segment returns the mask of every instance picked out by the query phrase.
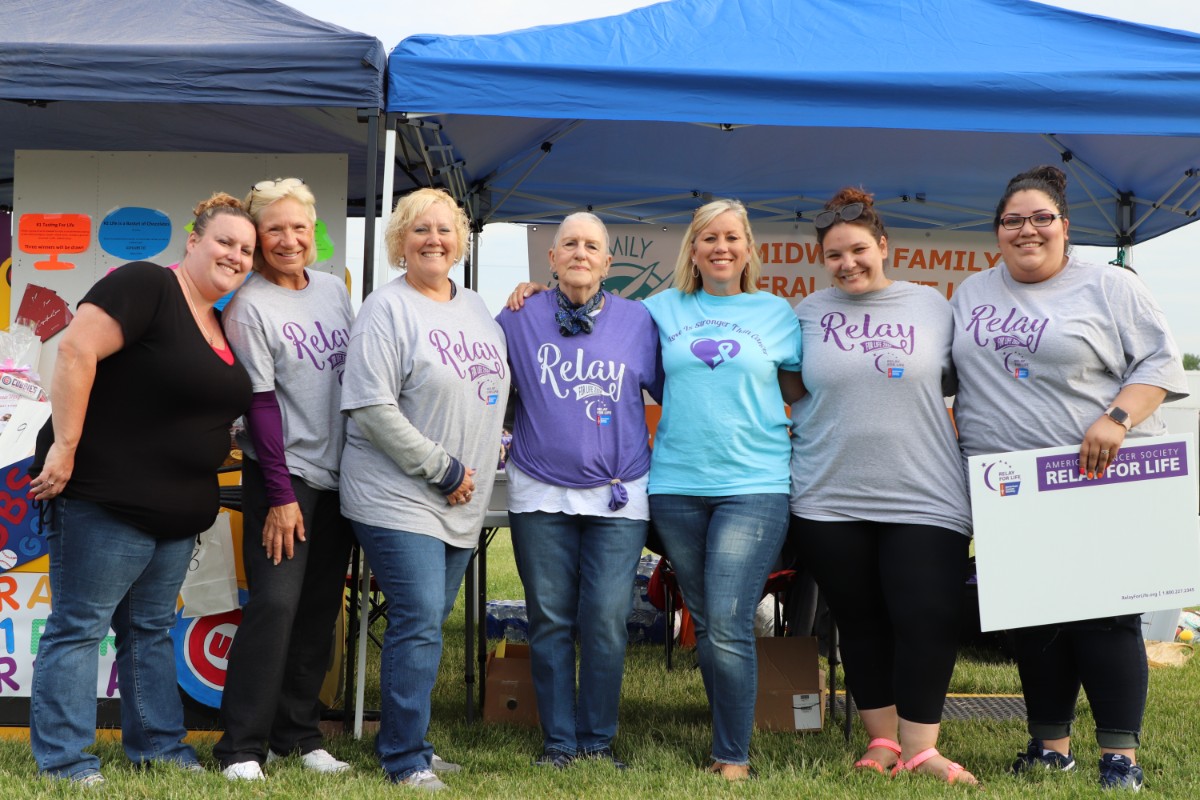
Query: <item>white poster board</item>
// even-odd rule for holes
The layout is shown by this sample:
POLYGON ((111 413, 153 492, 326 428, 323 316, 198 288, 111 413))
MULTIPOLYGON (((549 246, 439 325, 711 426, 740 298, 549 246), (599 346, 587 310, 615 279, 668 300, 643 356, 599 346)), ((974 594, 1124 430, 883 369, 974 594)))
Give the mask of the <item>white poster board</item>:
POLYGON ((969 470, 979 591, 981 628, 985 631, 1184 607, 1200 602, 1200 524, 1196 513, 1198 492, 1195 441, 1191 434, 1128 439, 1103 478, 1088 480, 1079 474, 1079 446, 1052 448, 970 457, 969 470))
MULTIPOLYGON (((10 319, 16 319, 28 286, 36 287, 42 317, 53 312, 65 320, 90 287, 112 269, 130 261, 147 260, 167 266, 182 258, 194 206, 218 190, 243 199, 257 181, 282 177, 301 177, 316 196, 318 213, 318 250, 323 256, 314 267, 341 276, 345 268, 347 159, 346 154, 242 154, 214 153, 56 151, 17 150, 14 165, 14 227, 10 319)), ((40 364, 34 365, 48 384, 58 343, 51 338, 41 349, 40 364)))

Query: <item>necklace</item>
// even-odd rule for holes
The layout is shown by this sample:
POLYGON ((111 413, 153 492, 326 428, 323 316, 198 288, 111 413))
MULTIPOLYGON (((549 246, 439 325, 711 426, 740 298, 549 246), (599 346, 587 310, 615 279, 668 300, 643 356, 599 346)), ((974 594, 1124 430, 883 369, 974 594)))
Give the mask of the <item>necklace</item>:
POLYGON ((202 333, 210 347, 214 346, 214 336, 210 333, 206 322, 199 314, 192 300, 186 279, 183 273, 184 268, 182 264, 176 269, 176 274, 182 285, 182 290, 186 301, 192 314, 202 333))

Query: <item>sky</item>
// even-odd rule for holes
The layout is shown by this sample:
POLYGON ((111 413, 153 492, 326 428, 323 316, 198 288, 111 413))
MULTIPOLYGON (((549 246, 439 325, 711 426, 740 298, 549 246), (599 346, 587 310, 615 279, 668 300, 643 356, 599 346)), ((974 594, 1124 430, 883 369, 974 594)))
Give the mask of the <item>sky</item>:
MULTIPOLYGON (((362 0, 283 0, 309 16, 377 36, 389 50, 407 36, 422 33, 459 34, 468 35, 494 33, 618 14, 650 4, 644 0, 433 0, 429 2, 362 0)), ((1131 264, 1149 286, 1164 311, 1182 352, 1200 353, 1200 245, 1200 222, 1133 247, 1131 264)), ((516 226, 487 226, 481 240, 481 294, 494 312, 512 287, 528 274, 524 230, 516 226)), ((1192 0, 1055 0, 1051 5, 1143 23, 1200 32, 1200 4, 1192 0)), ((1080 257, 1103 263, 1115 257, 1115 250, 1100 248, 1077 248, 1080 257)), ((534 264, 535 274, 540 274, 543 264, 534 264)))

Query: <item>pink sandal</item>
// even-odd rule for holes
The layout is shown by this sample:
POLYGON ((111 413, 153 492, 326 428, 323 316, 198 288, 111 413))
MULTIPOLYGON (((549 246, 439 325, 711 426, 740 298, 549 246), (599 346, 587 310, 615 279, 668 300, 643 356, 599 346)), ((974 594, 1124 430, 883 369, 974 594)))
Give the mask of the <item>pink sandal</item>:
MULTIPOLYGON (((875 748, 884 748, 892 751, 896 754, 898 759, 901 752, 901 747, 897 742, 883 737, 878 737, 871 740, 868 745, 867 750, 875 748)), ((855 770, 864 770, 868 769, 876 771, 881 774, 887 774, 886 768, 876 760, 864 757, 854 763, 855 770)))
MULTIPOLYGON (((892 770, 890 775, 894 778, 902 772, 914 772, 917 768, 930 759, 941 755, 936 748, 932 747, 919 753, 906 762, 899 760, 892 770)), ((969 774, 962 765, 951 761, 945 779, 948 784, 954 784, 963 773, 969 774)))

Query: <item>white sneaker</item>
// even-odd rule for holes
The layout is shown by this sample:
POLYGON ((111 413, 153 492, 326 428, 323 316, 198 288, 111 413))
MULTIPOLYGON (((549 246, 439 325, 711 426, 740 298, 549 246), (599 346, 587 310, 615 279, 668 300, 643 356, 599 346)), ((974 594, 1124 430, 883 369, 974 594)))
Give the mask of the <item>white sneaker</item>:
POLYGON ((254 761, 245 761, 232 764, 223 769, 222 773, 228 780, 235 781, 243 780, 248 781, 264 780, 265 778, 259 763, 254 761))
POLYGON ((81 775, 69 778, 73 785, 86 789, 103 791, 106 783, 104 776, 98 770, 90 770, 81 775))
POLYGON ((431 770, 436 773, 456 773, 462 770, 461 765, 446 761, 434 753, 431 759, 431 770))
POLYGON ((337 759, 324 749, 317 749, 301 755, 301 762, 305 768, 319 773, 332 774, 348 771, 351 767, 349 763, 337 759))
POLYGON ((439 791, 448 788, 431 770, 421 770, 412 773, 398 783, 409 787, 426 791, 439 791))

